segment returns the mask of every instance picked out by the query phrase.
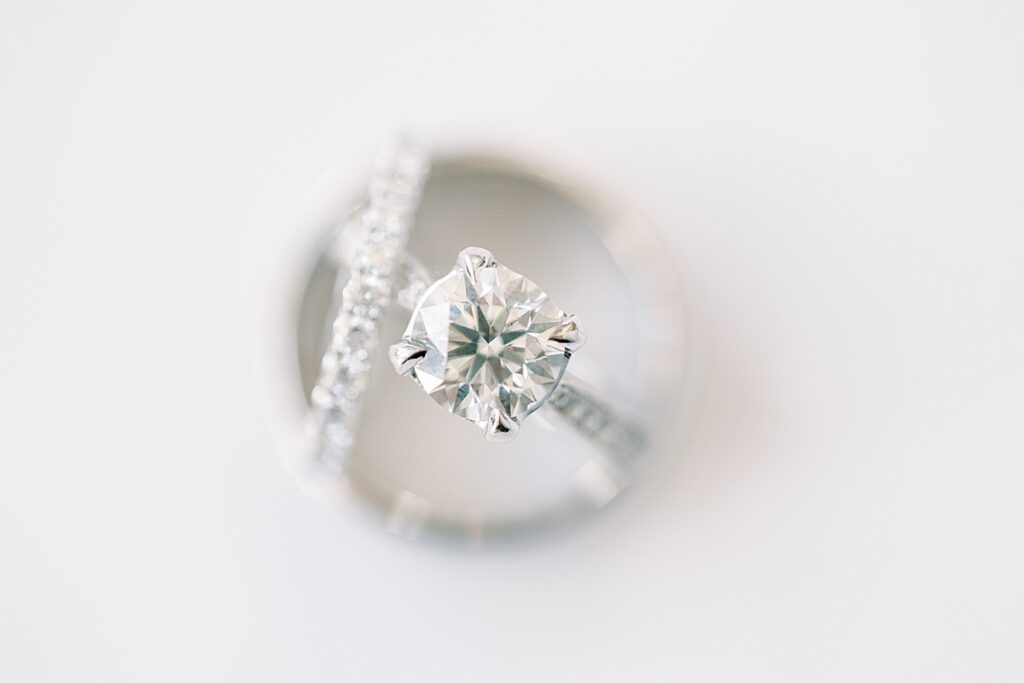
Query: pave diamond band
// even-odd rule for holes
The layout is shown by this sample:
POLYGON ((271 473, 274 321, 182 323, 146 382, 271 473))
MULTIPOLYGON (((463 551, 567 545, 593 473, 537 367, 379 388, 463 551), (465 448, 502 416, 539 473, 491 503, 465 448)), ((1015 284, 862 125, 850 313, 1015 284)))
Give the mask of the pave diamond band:
POLYGON ((428 171, 428 162, 423 154, 409 145, 397 145, 383 151, 377 161, 370 183, 368 201, 357 220, 348 227, 355 233, 348 255, 350 272, 347 280, 340 282, 339 311, 333 324, 328 348, 323 356, 317 382, 311 393, 311 409, 307 422, 307 429, 318 448, 314 458, 328 469, 338 471, 342 469, 353 440, 359 413, 360 399, 367 386, 373 353, 378 343, 378 320, 391 302, 396 282, 403 291, 409 288, 401 280, 409 277, 408 266, 403 270, 403 254, 412 220, 428 171))
POLYGON ((546 403, 580 434, 594 443, 607 454, 617 459, 627 460, 642 451, 647 441, 646 433, 639 420, 628 411, 602 398, 599 393, 567 374, 559 384, 546 403))

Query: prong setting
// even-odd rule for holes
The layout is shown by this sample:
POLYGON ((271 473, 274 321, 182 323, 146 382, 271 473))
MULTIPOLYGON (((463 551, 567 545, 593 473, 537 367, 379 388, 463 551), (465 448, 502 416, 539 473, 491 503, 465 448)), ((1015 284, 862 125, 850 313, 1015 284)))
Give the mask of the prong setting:
POLYGON ((518 431, 520 425, 516 420, 503 413, 500 409, 494 408, 490 414, 485 429, 485 438, 491 442, 507 443, 513 441, 518 431))
POLYGON ((492 253, 485 249, 478 247, 468 247, 459 252, 456 263, 456 267, 463 269, 472 281, 476 281, 480 271, 486 268, 494 266, 496 262, 492 253))
POLYGON ((416 365, 426 356, 426 349, 421 345, 413 343, 406 338, 392 345, 389 349, 389 358, 396 371, 399 375, 408 376, 413 375, 416 365))
POLYGON ((580 348, 586 341, 586 334, 576 315, 566 315, 561 322, 554 330, 551 336, 551 340, 564 346, 567 351, 574 352, 580 348))

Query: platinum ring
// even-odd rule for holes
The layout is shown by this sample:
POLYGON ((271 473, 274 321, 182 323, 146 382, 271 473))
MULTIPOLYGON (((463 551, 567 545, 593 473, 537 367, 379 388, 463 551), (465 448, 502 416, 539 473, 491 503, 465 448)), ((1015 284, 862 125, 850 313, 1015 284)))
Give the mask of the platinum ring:
POLYGON ((656 237, 641 219, 606 202, 604 193, 587 192, 503 157, 405 147, 393 149, 350 203, 316 253, 316 265, 303 286, 298 321, 299 367, 305 401, 277 408, 302 419, 303 447, 283 447, 290 469, 308 493, 342 505, 368 502, 389 530, 406 537, 446 539, 473 545, 559 527, 607 504, 630 483, 639 455, 663 449, 664 421, 679 393, 682 362, 681 306, 675 279, 656 237), (538 194, 537 208, 523 213, 531 220, 551 214, 544 201, 580 213, 562 238, 559 214, 549 217, 553 228, 530 228, 544 239, 571 245, 572 230, 595 243, 573 256, 572 270, 531 275, 581 317, 564 314, 532 280, 503 265, 527 263, 530 239, 519 239, 518 224, 503 225, 521 213, 512 199, 492 208, 499 220, 494 237, 482 237, 457 215, 455 225, 443 213, 461 213, 478 186, 538 194), (425 484, 421 476, 431 462, 444 482, 466 479, 490 485, 478 476, 456 472, 456 466, 515 473, 514 467, 545 467, 566 458, 553 472, 513 474, 518 483, 454 501, 435 481, 425 484), (590 290, 602 290, 602 283, 575 274, 577 259, 604 251, 595 267, 619 269, 621 301, 588 301, 590 290), (488 438, 472 437, 406 386, 413 379, 433 401, 480 427, 488 438), (487 506, 495 493, 529 491, 537 481, 537 501, 487 506), (447 260, 462 249, 454 269, 435 279, 447 260), (464 247, 474 242, 493 245, 500 262, 485 249, 464 247), (556 475, 565 478, 556 490, 546 486, 556 475), (621 327, 634 337, 618 339, 621 327))

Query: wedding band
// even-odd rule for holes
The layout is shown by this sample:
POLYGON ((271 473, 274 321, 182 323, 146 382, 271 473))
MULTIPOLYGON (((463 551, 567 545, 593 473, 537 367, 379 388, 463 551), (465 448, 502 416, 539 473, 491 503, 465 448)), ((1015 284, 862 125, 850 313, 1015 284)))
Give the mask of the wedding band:
POLYGON ((356 430, 362 394, 366 391, 374 351, 378 343, 378 320, 391 302, 395 271, 401 261, 411 223, 428 170, 428 160, 416 149, 406 144, 399 143, 384 149, 378 157, 368 193, 368 205, 360 212, 358 221, 351 224, 350 236, 352 240, 348 257, 350 276, 340 286, 340 308, 332 327, 330 343, 322 358, 319 377, 310 397, 311 408, 307 421, 307 430, 316 449, 312 456, 320 465, 335 473, 342 470, 356 430))

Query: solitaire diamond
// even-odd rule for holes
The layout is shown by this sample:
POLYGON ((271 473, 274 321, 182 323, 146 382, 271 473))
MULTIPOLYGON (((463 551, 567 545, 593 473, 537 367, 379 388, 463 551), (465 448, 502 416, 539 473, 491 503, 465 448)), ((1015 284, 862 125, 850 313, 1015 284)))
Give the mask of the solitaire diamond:
POLYGON ((402 340, 391 348, 391 359, 399 373, 411 375, 430 396, 452 413, 474 422, 493 440, 511 440, 523 419, 545 401, 560 381, 571 353, 583 343, 583 331, 574 316, 564 314, 534 282, 496 262, 489 251, 471 247, 460 253, 456 268, 426 289, 402 340))

